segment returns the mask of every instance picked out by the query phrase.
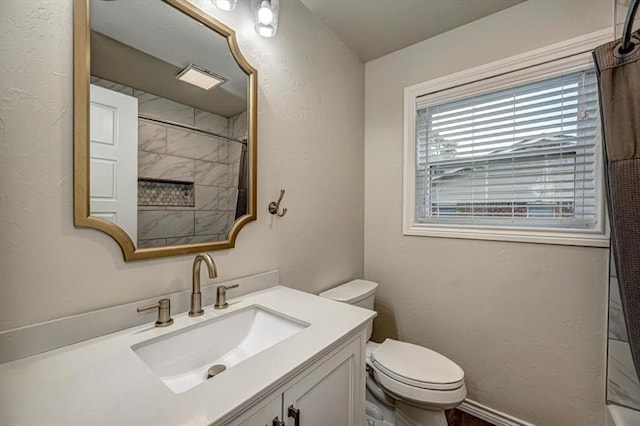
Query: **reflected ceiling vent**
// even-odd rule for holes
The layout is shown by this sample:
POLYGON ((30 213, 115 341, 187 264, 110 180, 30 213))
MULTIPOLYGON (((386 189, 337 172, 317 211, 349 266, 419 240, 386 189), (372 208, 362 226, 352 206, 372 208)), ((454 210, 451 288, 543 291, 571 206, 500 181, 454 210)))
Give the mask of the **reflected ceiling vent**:
POLYGON ((176 77, 177 79, 196 86, 205 90, 210 90, 222 84, 227 81, 227 79, 193 64, 190 64, 179 73, 176 77))

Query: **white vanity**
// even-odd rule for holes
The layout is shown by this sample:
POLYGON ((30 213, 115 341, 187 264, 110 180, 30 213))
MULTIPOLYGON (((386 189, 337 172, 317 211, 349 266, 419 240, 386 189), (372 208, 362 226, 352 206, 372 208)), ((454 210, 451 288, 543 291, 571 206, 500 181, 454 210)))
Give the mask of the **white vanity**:
POLYGON ((190 317, 185 313, 174 315, 174 324, 168 327, 156 327, 150 323, 33 356, 0 365, 0 392, 2 396, 0 424, 8 426, 46 424, 85 425, 183 425, 225 424, 258 426, 287 425, 361 425, 364 420, 364 383, 365 329, 375 316, 375 312, 325 299, 281 286, 277 286, 230 300, 228 309, 216 311, 208 304, 202 317, 190 317), (207 370, 216 363, 227 368, 207 380, 207 370))

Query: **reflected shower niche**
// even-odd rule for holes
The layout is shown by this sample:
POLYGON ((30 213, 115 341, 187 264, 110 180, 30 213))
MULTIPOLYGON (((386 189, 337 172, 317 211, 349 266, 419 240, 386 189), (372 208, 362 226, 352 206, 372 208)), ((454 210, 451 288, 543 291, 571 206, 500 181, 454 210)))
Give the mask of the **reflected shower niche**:
POLYGON ((155 180, 138 179, 138 208, 155 206, 162 207, 195 207, 194 194, 194 183, 188 183, 155 180))

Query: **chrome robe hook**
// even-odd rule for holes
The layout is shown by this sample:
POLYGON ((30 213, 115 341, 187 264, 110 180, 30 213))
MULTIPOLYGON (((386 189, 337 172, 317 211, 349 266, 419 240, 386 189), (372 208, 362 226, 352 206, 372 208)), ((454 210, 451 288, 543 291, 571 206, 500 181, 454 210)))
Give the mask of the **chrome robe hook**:
POLYGON ((280 212, 280 203, 285 193, 285 192, 284 188, 280 191, 280 195, 277 201, 273 201, 269 204, 268 208, 270 213, 278 216, 279 217, 283 217, 287 212, 287 208, 283 208, 280 212))

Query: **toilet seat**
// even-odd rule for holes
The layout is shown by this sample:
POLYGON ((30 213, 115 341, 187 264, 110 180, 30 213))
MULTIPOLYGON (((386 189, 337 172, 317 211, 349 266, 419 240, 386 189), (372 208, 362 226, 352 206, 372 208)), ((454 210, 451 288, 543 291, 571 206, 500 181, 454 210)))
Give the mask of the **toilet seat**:
POLYGON ((371 366, 380 373, 397 382, 404 385, 418 388, 439 391, 448 391, 460 388, 464 385, 464 372, 457 364, 435 351, 416 345, 391 339, 387 339, 370 352, 370 360, 371 366))
POLYGON ((404 377, 398 375, 388 370, 378 363, 374 361, 372 366, 378 370, 379 372, 400 383, 410 386, 422 389, 445 391, 454 390, 459 388, 463 385, 464 381, 462 380, 451 383, 439 384, 438 383, 422 382, 414 380, 404 377))
POLYGON ((398 381, 382 372, 373 366, 373 373, 375 381, 388 393, 399 401, 404 401, 410 404, 423 407, 425 406, 444 409, 454 408, 460 404, 466 397, 467 393, 466 386, 463 382, 461 387, 451 390, 435 390, 415 387, 398 381))

